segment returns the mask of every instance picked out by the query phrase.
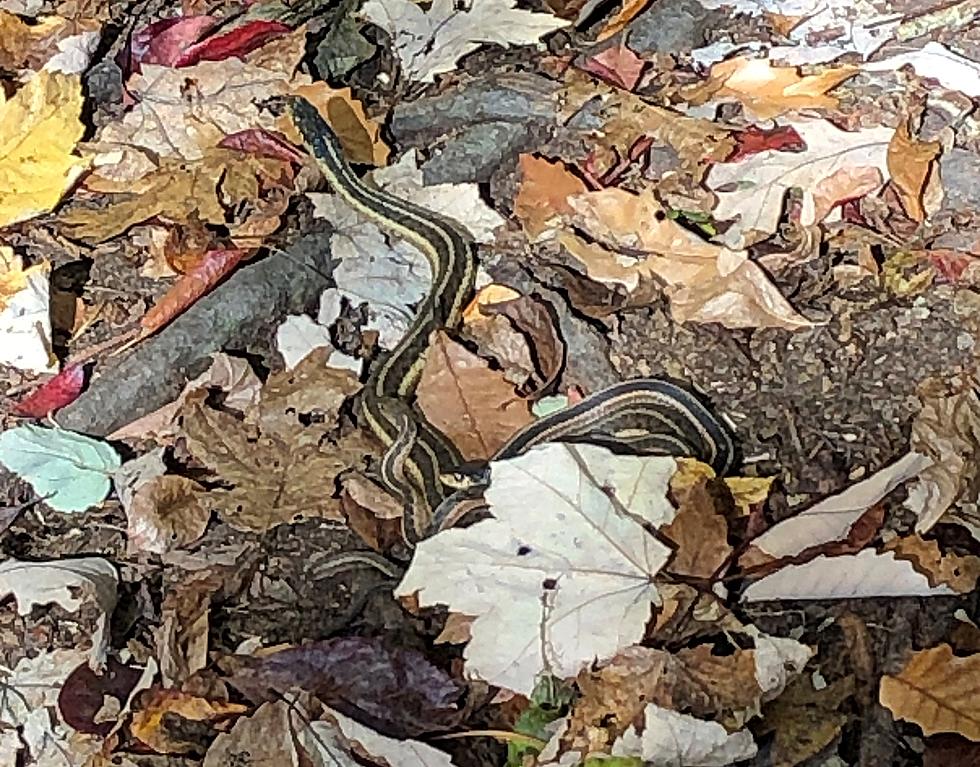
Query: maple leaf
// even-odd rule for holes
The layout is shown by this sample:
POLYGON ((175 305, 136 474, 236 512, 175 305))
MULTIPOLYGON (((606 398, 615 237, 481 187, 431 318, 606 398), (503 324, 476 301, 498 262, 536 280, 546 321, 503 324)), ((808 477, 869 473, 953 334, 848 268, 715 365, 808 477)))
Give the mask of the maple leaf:
POLYGON ((818 223, 814 190, 818 184, 844 168, 872 167, 881 172, 883 180, 888 180, 887 153, 894 131, 889 128, 870 128, 852 132, 842 131, 827 121, 807 119, 789 122, 806 144, 806 150, 801 152, 763 151, 737 163, 718 163, 708 173, 708 184, 719 199, 713 215, 720 220, 736 220, 725 235, 725 241, 731 247, 745 247, 775 232, 782 212, 784 197, 791 188, 801 188, 803 203, 800 222, 805 226, 818 223))
POLYGON ((0 99, 0 227, 23 221, 52 210, 88 166, 89 161, 72 153, 84 131, 80 118, 83 101, 80 79, 76 76, 44 71, 36 73, 13 97, 5 102, 0 99))
POLYGON ((219 513, 228 524, 240 530, 263 531, 277 525, 313 517, 341 520, 339 501, 333 498, 335 479, 342 471, 359 462, 371 451, 367 443, 355 433, 329 448, 320 444, 322 433, 298 426, 288 431, 284 429, 271 433, 256 433, 232 415, 195 404, 184 414, 183 427, 192 454, 216 473, 230 488, 213 490, 199 497, 209 509, 219 513))
POLYGON ((475 50, 483 43, 495 43, 503 46, 531 44, 548 34, 569 25, 569 21, 545 14, 516 9, 514 0, 476 0, 466 8, 459 8, 450 0, 435 0, 427 12, 409 0, 369 0, 360 11, 365 18, 385 30, 392 38, 395 52, 402 64, 402 70, 407 79, 431 83, 437 74, 454 71, 457 59, 475 50))
POLYGON ((977 694, 977 680, 980 676, 980 653, 964 657, 954 657, 950 645, 943 644, 936 647, 913 654, 903 669, 897 674, 882 677, 879 695, 880 702, 898 718, 917 723, 926 735, 944 732, 958 733, 974 741, 980 740, 980 698, 977 694))
POLYGON ((649 456, 617 456, 598 446, 552 444, 533 449, 521 457, 491 464, 492 481, 485 495, 494 516, 464 529, 449 529, 418 544, 412 565, 395 593, 404 597, 418 592, 420 605, 445 603, 454 611, 476 616, 465 654, 468 669, 488 682, 527 694, 533 689, 536 675, 546 670, 561 677, 572 676, 596 657, 605 658, 641 639, 650 614, 650 603, 660 601, 652 578, 670 558, 667 547, 644 530, 638 518, 658 527, 672 519, 675 511, 665 494, 676 465, 675 459, 649 456), (587 548, 580 544, 586 537, 592 542, 587 548))

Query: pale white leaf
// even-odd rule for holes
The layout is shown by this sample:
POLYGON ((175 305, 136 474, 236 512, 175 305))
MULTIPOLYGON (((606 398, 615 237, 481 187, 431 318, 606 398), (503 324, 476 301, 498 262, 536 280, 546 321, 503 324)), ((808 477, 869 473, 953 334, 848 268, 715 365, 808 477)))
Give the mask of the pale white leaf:
POLYGON ((47 71, 55 71, 67 74, 82 74, 87 70, 91 62, 91 57, 98 45, 101 35, 96 31, 87 31, 79 34, 70 36, 57 42, 58 53, 51 57, 42 68, 47 71))
POLYGON ((473 0, 462 7, 451 0, 435 0, 426 12, 409 0, 369 0, 361 10, 365 18, 385 30, 392 38, 395 53, 401 63, 404 76, 408 79, 431 83, 437 74, 453 71, 459 58, 475 50, 483 43, 494 43, 504 46, 536 43, 544 36, 571 23, 546 13, 538 13, 517 9, 515 0, 473 0))
POLYGON ((796 515, 778 523, 752 541, 752 547, 774 558, 793 556, 811 547, 846 539, 853 525, 871 507, 904 482, 916 476, 932 464, 932 458, 916 453, 908 453, 897 461, 835 495, 828 497, 796 515))
POLYGON ((928 596, 956 595, 956 591, 945 585, 931 586, 926 576, 917 572, 910 561, 896 559, 894 552, 879 553, 869 548, 856 554, 830 557, 822 555, 802 565, 788 565, 750 585, 742 595, 742 601, 845 599, 876 597, 928 596))
POLYGON ((887 150, 895 130, 885 127, 864 129, 852 132, 842 131, 827 120, 801 119, 782 123, 796 130, 807 147, 801 152, 767 150, 736 162, 714 164, 708 174, 708 184, 719 198, 714 213, 716 219, 736 221, 724 236, 728 247, 741 248, 775 232, 782 212, 785 195, 792 188, 802 189, 801 224, 817 223, 814 217, 816 206, 814 192, 819 183, 842 169, 870 167, 877 169, 885 182, 891 177, 887 167, 887 150))
POLYGON ((310 723, 310 728, 319 735, 327 735, 332 731, 339 730, 347 741, 351 743, 358 754, 366 754, 371 761, 391 767, 451 767, 454 763, 446 753, 421 742, 412 740, 398 740, 385 736, 334 710, 327 708, 324 716, 332 721, 318 721, 310 723))
POLYGON ((652 579, 669 558, 669 549, 644 530, 641 519, 657 527, 672 520, 676 511, 665 496, 677 463, 672 458, 616 455, 598 446, 551 444, 534 449, 516 459, 492 463, 492 481, 485 495, 494 517, 464 529, 451 529, 423 541, 396 593, 403 596, 417 592, 421 605, 447 604, 453 611, 475 616, 465 654, 468 671, 498 686, 529 695, 540 672, 568 678, 597 658, 606 658, 641 639, 650 614, 650 602, 660 601, 652 579))
POLYGON ((5 286, 0 295, 0 364, 36 373, 50 373, 58 371, 57 360, 51 352, 51 327, 49 305, 49 287, 50 265, 46 260, 24 270, 19 258, 14 256, 10 248, 3 245, 0 249, 0 278, 4 278, 5 286))
POLYGON ((315 349, 325 347, 332 348, 329 328, 315 321, 307 315, 289 315, 278 327, 276 333, 276 349, 283 358, 287 370, 291 370, 311 353, 315 349))
POLYGON ((638 733, 635 725, 631 725, 623 735, 613 744, 612 751, 613 756, 640 756, 650 767, 725 767, 732 763, 753 757, 758 749, 749 730, 740 730, 730 734, 722 725, 650 704, 644 709, 644 727, 642 733, 638 733))
POLYGON ((894 56, 879 61, 864 64, 863 68, 869 71, 895 71, 909 64, 919 77, 936 80, 947 89, 959 91, 970 97, 980 96, 980 64, 955 53, 940 43, 928 42, 923 48, 894 56))
POLYGON ((0 596, 13 596, 17 603, 18 615, 27 616, 34 607, 56 603, 69 612, 76 612, 83 604, 94 603, 101 611, 92 640, 92 647, 88 652, 89 662, 95 669, 104 663, 108 646, 107 626, 108 618, 116 603, 118 576, 115 568, 108 560, 92 557, 42 562, 24 562, 12 559, 0 564, 0 596))
POLYGON ((744 632, 753 638, 755 649, 753 656, 755 667, 755 676, 759 687, 763 692, 763 700, 772 700, 780 694, 792 677, 799 674, 814 653, 813 649, 791 638, 769 636, 751 624, 744 627, 744 632))

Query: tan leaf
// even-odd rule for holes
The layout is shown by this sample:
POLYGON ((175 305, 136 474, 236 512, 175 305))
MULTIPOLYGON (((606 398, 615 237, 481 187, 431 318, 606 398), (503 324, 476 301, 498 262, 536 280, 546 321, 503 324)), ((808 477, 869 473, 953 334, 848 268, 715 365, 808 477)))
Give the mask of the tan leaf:
POLYGON ((897 558, 911 561, 916 570, 926 575, 931 586, 946 584, 958 592, 965 594, 974 589, 980 576, 980 557, 951 553, 943 554, 940 550, 938 542, 934 540, 927 540, 918 535, 910 535, 893 540, 886 545, 885 550, 894 551, 897 558))
POLYGON ((553 162, 527 154, 522 154, 519 159, 521 179, 517 194, 514 200, 514 214, 521 222, 531 242, 537 241, 558 223, 562 215, 570 214, 572 210, 567 201, 569 197, 586 191, 587 187, 581 179, 570 171, 562 161, 553 162))
MULTIPOLYGON (((333 89, 323 82, 315 82, 308 85, 300 85, 294 89, 294 93, 310 101, 333 128, 352 162, 380 167, 387 164, 390 151, 381 136, 381 126, 366 116, 363 105, 353 96, 350 88, 333 89)), ((298 138, 290 121, 285 120, 280 123, 280 128, 288 135, 298 138)))
POLYGON ((920 726, 926 735, 944 732, 958 733, 974 741, 980 741, 980 654, 955 658, 949 645, 943 644, 914 654, 899 674, 882 677, 879 694, 880 703, 890 710, 896 718, 910 721, 920 726))
POLYGON ((680 492, 672 485, 678 508, 678 514, 671 523, 661 529, 662 536, 676 544, 674 556, 667 570, 676 575, 698 578, 710 578, 718 575, 718 570, 733 551, 727 540, 728 525, 723 511, 731 506, 731 500, 720 481, 703 480, 680 492))
POLYGON ((530 296, 520 296, 510 300, 495 302, 488 302, 482 305, 481 314, 489 315, 493 318, 504 318, 520 332, 520 336, 530 340, 534 353, 531 372, 537 379, 535 389, 544 391, 555 381, 563 368, 565 360, 565 345, 554 322, 551 312, 544 303, 530 296))
POLYGON ((888 168, 902 205, 909 217, 918 222, 925 221, 926 211, 923 204, 923 196, 942 147, 939 141, 923 142, 911 135, 908 121, 904 121, 897 129, 888 147, 887 160, 888 168))
POLYGON ((859 198, 880 188, 883 182, 882 174, 877 168, 865 166, 855 168, 845 167, 818 181, 812 189, 814 208, 812 218, 807 224, 821 221, 829 215, 833 208, 846 201, 859 198))
POLYGON ((365 439, 355 432, 332 444, 316 429, 297 426, 290 433, 283 430, 273 434, 257 432, 229 414, 194 403, 184 414, 183 427, 191 453, 218 475, 223 483, 232 487, 216 489, 202 495, 202 501, 235 529, 261 532, 277 525, 314 517, 341 520, 339 501, 333 498, 335 477, 343 470, 362 461, 371 450, 365 439))
POLYGON ((757 119, 771 119, 786 112, 810 109, 835 109, 839 101, 826 93, 859 72, 857 67, 830 68, 819 74, 801 76, 796 67, 776 67, 767 59, 748 58, 743 56, 719 62, 713 66, 706 81, 687 91, 685 95, 692 104, 699 105, 711 100, 734 98, 741 102, 757 119))
POLYGON ((418 402, 428 421, 445 434, 455 443, 465 458, 475 460, 490 458, 513 433, 533 420, 526 403, 517 398, 512 384, 508 383, 500 372, 491 370, 488 364, 443 333, 439 333, 428 351, 418 390, 418 402))
POLYGON ((402 504, 376 484, 357 472, 352 472, 343 478, 343 493, 341 497, 341 506, 348 525, 367 544, 376 551, 387 551, 403 539, 401 519, 404 512, 402 504))
POLYGON ((134 493, 132 502, 127 511, 127 529, 129 546, 135 551, 147 551, 161 554, 170 549, 183 547, 195 541, 205 532, 211 514, 201 502, 200 495, 204 488, 186 477, 168 475, 154 478, 143 484, 134 493))
POLYGON ((434 644, 466 644, 471 638, 471 629, 474 618, 460 613, 450 613, 442 630, 438 636, 434 641, 434 644))

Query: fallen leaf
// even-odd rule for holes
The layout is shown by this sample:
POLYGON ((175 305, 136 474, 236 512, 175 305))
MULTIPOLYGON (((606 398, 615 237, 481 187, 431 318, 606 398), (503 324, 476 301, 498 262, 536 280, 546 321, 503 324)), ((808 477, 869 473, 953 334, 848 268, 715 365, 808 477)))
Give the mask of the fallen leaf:
POLYGON ((195 739, 190 739, 181 733, 182 720, 199 723, 214 723, 243 713, 248 710, 245 705, 223 701, 210 700, 172 689, 155 688, 147 693, 143 693, 144 699, 141 706, 133 713, 129 728, 133 736, 156 752, 162 754, 176 754, 193 753, 199 747, 195 739))
POLYGON ((366 754, 368 759, 378 764, 383 764, 387 767, 453 767, 454 763, 448 754, 422 742, 415 740, 394 739, 383 735, 338 711, 328 709, 324 714, 325 721, 310 722, 310 730, 321 738, 332 731, 340 733, 358 755, 366 754))
POLYGON ((661 530, 662 536, 676 545, 676 550, 667 570, 673 574, 683 577, 712 579, 720 575, 719 568, 727 562, 733 548, 727 542, 728 526, 724 513, 731 505, 731 499, 709 480, 703 480, 680 491, 676 486, 672 486, 678 508, 677 514, 673 521, 661 530))
POLYGON ((126 510, 128 545, 132 551, 145 551, 161 554, 171 549, 184 547, 194 542, 204 534, 211 514, 200 499, 205 489, 197 483, 185 477, 169 475, 151 479, 136 490, 131 504, 126 510))
POLYGON ((826 94, 841 83, 857 74, 859 70, 855 67, 829 68, 818 74, 801 76, 796 67, 776 67, 767 59, 741 56, 725 60, 713 65, 706 80, 685 92, 685 98, 695 106, 711 101, 738 100, 756 120, 771 119, 791 111, 802 111, 808 109, 836 109, 839 100, 826 94))
POLYGON ((260 532, 275 526, 308 518, 342 519, 338 500, 333 497, 335 479, 340 472, 361 461, 368 451, 367 444, 356 434, 342 438, 336 445, 320 445, 321 431, 298 426, 289 432, 255 433, 245 424, 227 413, 194 404, 183 415, 183 429, 191 453, 220 477, 223 483, 232 487, 215 489, 200 495, 201 502, 236 529, 260 532))
POLYGON ((228 767, 244 760, 246 764, 279 765, 286 767, 297 767, 301 764, 316 767, 357 767, 357 763, 347 754, 342 753, 340 749, 331 749, 331 762, 313 762, 305 748, 302 757, 298 745, 304 742, 303 734, 310 725, 310 717, 303 707, 290 700, 279 700, 261 705, 252 715, 240 717, 228 732, 219 734, 211 743, 201 767, 228 767))
POLYGON ((944 732, 958 733, 974 741, 980 740, 980 698, 977 694, 976 681, 980 672, 980 655, 975 654, 965 657, 954 657, 948 643, 913 654, 903 669, 897 675, 884 675, 881 680, 879 698, 881 705, 889 709, 896 718, 910 721, 918 725, 926 735, 944 732))
POLYGON ((792 188, 802 189, 801 224, 805 226, 818 222, 813 190, 823 181, 844 168, 876 168, 886 181, 890 176, 887 166, 887 153, 894 131, 888 128, 870 128, 852 132, 841 131, 826 120, 800 119, 785 123, 795 129, 805 143, 807 150, 800 152, 766 151, 756 154, 741 162, 715 164, 708 173, 707 183, 719 199, 713 215, 720 220, 735 220, 724 237, 729 247, 745 247, 776 232, 782 211, 785 195, 792 188))
POLYGON ((963 495, 971 495, 980 478, 977 473, 977 456, 980 451, 980 399, 972 388, 956 394, 932 393, 925 386, 920 394, 922 408, 913 420, 910 441, 911 448, 928 457, 929 463, 919 474, 919 480, 910 490, 905 505, 917 515, 915 531, 920 534, 927 532, 940 521, 955 522, 965 526, 977 538, 980 530, 967 514, 959 514, 953 506, 963 495))
POLYGON ((463 529, 448 529, 420 543, 408 571, 395 592, 401 597, 417 593, 420 605, 445 604, 453 611, 477 616, 472 627, 473 637, 465 651, 467 670, 492 684, 527 694, 533 689, 535 676, 545 670, 559 677, 570 677, 595 658, 607 658, 640 639, 650 615, 650 603, 659 601, 652 578, 668 560, 669 549, 646 532, 636 519, 643 519, 657 528, 673 518, 674 509, 666 498, 667 485, 677 463, 669 457, 616 456, 597 446, 553 444, 535 448, 520 457, 491 464, 492 481, 485 495, 494 517, 463 529), (578 545, 583 536, 593 542, 587 549, 578 545), (600 539, 591 533, 597 528, 604 531, 600 539))
POLYGON ((123 710, 130 695, 135 689, 143 675, 143 670, 132 666, 122 664, 114 658, 109 658, 105 669, 96 674, 86 663, 79 664, 65 679, 58 694, 58 710, 65 723, 77 730, 106 737, 112 730, 116 722, 111 712, 117 714, 123 710))
POLYGON ((222 660, 219 665, 228 672, 228 684, 256 703, 274 700, 295 688, 314 694, 325 703, 387 735, 404 738, 449 729, 460 722, 464 714, 461 705, 465 686, 430 662, 420 652, 391 646, 377 637, 340 637, 306 644, 257 657, 233 656, 222 660))
POLYGON ((83 101, 79 76, 41 71, 34 74, 27 83, 8 100, 0 102, 0 227, 28 220, 53 209, 90 163, 73 152, 85 129, 80 119, 83 101))
POLYGON ((480 47, 484 43, 495 43, 504 47, 536 43, 544 36, 569 25, 569 21, 546 14, 516 9, 513 0, 477 0, 465 8, 454 6, 451 0, 436 0, 427 11, 407 0, 369 0, 360 10, 364 18, 386 31, 392 39, 395 54, 401 62, 403 76, 410 81, 433 82, 436 75, 454 70, 458 59, 480 47))
MULTIPOLYGON (((535 388, 538 392, 547 391, 555 383, 565 364, 566 347, 548 305, 532 296, 519 296, 506 300, 485 302, 480 305, 479 313, 496 318, 505 318, 529 341, 534 353, 531 371, 537 379, 535 388)), ((492 346, 488 351, 493 353, 504 368, 507 356, 498 354, 492 346)), ((472 322, 466 326, 467 333, 472 334, 473 326, 472 322)))
POLYGON ((809 677, 803 676, 796 679, 784 693, 764 709, 760 727, 761 732, 773 734, 771 758, 773 767, 792 767, 804 763, 827 747, 839 734, 851 717, 839 710, 844 702, 854 694, 854 678, 850 676, 840 679, 821 689, 815 689, 809 677))
POLYGON ((933 587, 943 584, 962 594, 967 594, 974 590, 980 577, 980 557, 941 552, 937 541, 924 539, 916 534, 893 539, 885 545, 884 550, 894 552, 899 559, 911 561, 917 571, 925 575, 933 587))
POLYGON ((452 440, 466 460, 485 460, 495 454, 513 434, 533 421, 526 402, 517 397, 513 385, 507 382, 500 371, 491 370, 488 364, 441 331, 428 349, 417 392, 418 404, 427 421, 452 440))
POLYGON ((910 218, 917 222, 924 222, 926 215, 923 199, 927 185, 934 174, 934 168, 943 147, 939 141, 922 142, 911 135, 908 121, 904 121, 897 129, 888 148, 887 158, 888 170, 903 207, 910 218))
POLYGON ((559 160, 553 162, 527 154, 521 154, 519 158, 521 177, 520 185, 514 201, 514 214, 522 224, 531 242, 536 242, 552 232, 563 215, 569 215, 573 212, 567 198, 588 191, 585 183, 569 170, 568 166, 559 160))
POLYGON ((70 20, 61 16, 53 15, 39 16, 29 23, 7 10, 0 10, 0 68, 10 71, 23 70, 40 70, 59 50, 59 44, 77 34, 97 25, 95 20, 70 20))
POLYGON ((639 81, 646 63, 622 41, 618 45, 608 47, 596 55, 585 58, 580 67, 585 71, 595 75, 613 85, 632 91, 639 81))
POLYGON ((111 475, 120 465, 120 458, 113 448, 106 443, 65 430, 44 428, 28 424, 10 429, 0 434, 0 463, 29 483, 35 491, 54 510, 66 512, 83 511, 103 500, 111 488, 111 475))
POLYGON ((737 143, 734 154, 724 159, 728 162, 735 163, 766 150, 783 151, 800 151, 806 148, 805 144, 800 136, 792 126, 782 126, 770 129, 763 129, 756 126, 749 126, 735 136, 737 143))
MULTIPOLYGON (((816 223, 827 218, 835 207, 848 201, 858 199, 881 188, 883 180, 880 170, 873 167, 864 167, 852 168, 848 167, 840 169, 816 183, 812 190, 814 210, 811 216, 816 223)), ((894 173, 890 162, 889 170, 894 173)))
POLYGON ((35 606, 57 604, 69 613, 75 613, 85 606, 94 605, 97 609, 95 627, 91 637, 91 647, 84 654, 84 658, 94 670, 104 665, 109 646, 108 621, 117 599, 118 575, 116 569, 108 560, 97 557, 69 558, 47 562, 28 562, 9 559, 0 564, 0 593, 5 598, 12 596, 16 600, 18 616, 29 616, 35 606))
POLYGON ((705 767, 723 767, 731 763, 751 758, 756 754, 757 748, 751 733, 747 730, 739 730, 731 734, 720 724, 699 719, 651 704, 645 707, 642 731, 638 731, 633 724, 613 746, 611 752, 613 756, 639 756, 652 767, 672 767, 679 764, 701 765, 705 767))
POLYGON ((228 31, 223 31, 188 46, 170 63, 174 67, 183 67, 192 66, 202 61, 219 61, 232 57, 243 58, 249 53, 265 44, 290 32, 290 28, 281 22, 262 19, 251 19, 240 24, 228 31))
POLYGON ((129 47, 129 71, 139 73, 143 63, 173 66, 183 51, 221 22, 219 18, 206 15, 190 15, 162 19, 134 31, 131 37, 129 47))
POLYGON ((246 251, 235 249, 210 250, 195 267, 180 277, 140 320, 142 330, 140 335, 145 338, 168 324, 216 286, 219 282, 230 274, 246 255, 246 251))
POLYGON ((910 66, 920 78, 935 80, 947 89, 961 92, 970 97, 980 96, 980 64, 954 52, 938 42, 930 41, 920 48, 873 62, 862 63, 862 69, 869 71, 896 72, 905 66, 910 66))
POLYGON ((43 650, 34 656, 21 658, 5 675, 4 683, 7 694, 0 697, 0 719, 5 725, 16 728, 25 725, 32 714, 56 707, 62 686, 74 671, 80 667, 88 667, 91 651, 74 648, 43 650))
POLYGON ((22 259, 7 246, 0 246, 0 335, 5 341, 0 347, 0 363, 36 373, 50 373, 57 370, 57 361, 51 351, 51 324, 49 298, 50 292, 49 280, 51 269, 50 263, 45 260, 24 270, 22 259))
POLYGON ((898 559, 893 552, 880 553, 870 549, 852 555, 832 556, 820 555, 802 565, 790 564, 750 584, 742 594, 742 601, 849 599, 873 597, 927 596, 945 596, 957 594, 953 589, 945 585, 931 586, 928 579, 916 571, 908 561, 898 559))
POLYGON ((12 411, 16 414, 24 417, 37 418, 44 418, 75 400, 81 392, 85 382, 85 370, 82 364, 75 363, 68 365, 54 377, 43 384, 28 396, 13 404, 12 411))

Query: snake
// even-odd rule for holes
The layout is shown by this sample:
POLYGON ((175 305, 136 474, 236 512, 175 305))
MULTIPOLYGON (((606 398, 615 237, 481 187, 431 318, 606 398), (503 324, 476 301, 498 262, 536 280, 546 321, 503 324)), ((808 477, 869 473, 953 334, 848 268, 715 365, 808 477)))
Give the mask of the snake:
MULTIPOLYGON (((403 536, 411 546, 432 534, 435 510, 459 489, 453 481, 464 462, 453 442, 427 421, 414 404, 415 393, 434 331, 455 329, 475 286, 476 262, 472 243, 456 223, 432 211, 369 185, 354 172, 335 133, 310 102, 298 96, 287 100, 287 111, 311 157, 336 194, 366 219, 416 246, 428 261, 432 275, 428 291, 417 305, 409 328, 388 355, 372 362, 356 413, 386 449, 380 467, 380 483, 404 505, 403 536)), ((628 453, 694 457, 711 465, 720 476, 729 471, 735 459, 735 448, 731 431, 703 400, 681 384, 664 378, 640 378, 613 384, 565 408, 538 419, 512 436, 493 457, 494 461, 515 457, 544 442, 590 442, 628 453)))

